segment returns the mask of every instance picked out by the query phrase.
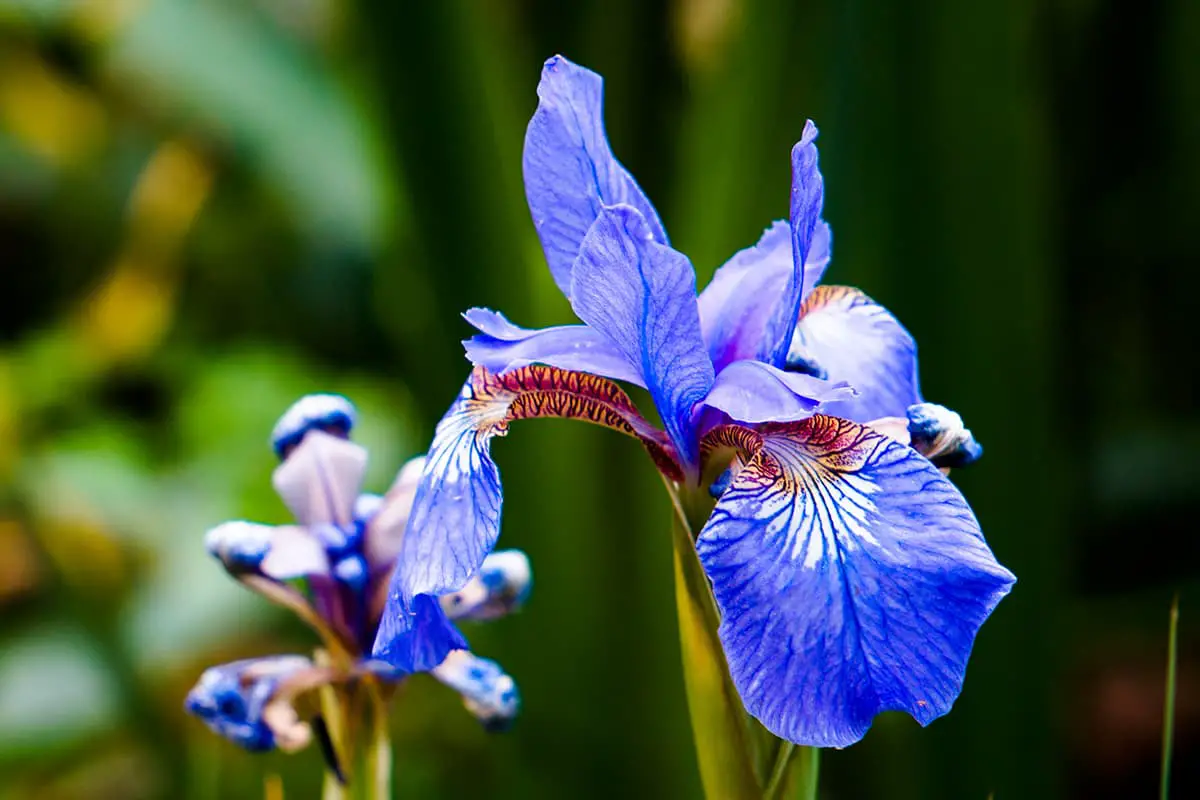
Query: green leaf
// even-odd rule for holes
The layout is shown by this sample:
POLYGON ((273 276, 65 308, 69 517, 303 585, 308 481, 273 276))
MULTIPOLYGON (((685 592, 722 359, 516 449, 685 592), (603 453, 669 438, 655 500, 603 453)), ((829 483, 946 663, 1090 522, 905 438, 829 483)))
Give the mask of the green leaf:
POLYGON ((717 634, 718 617, 707 579, 695 551, 690 529, 685 523, 677 495, 672 492, 679 514, 673 525, 676 596, 686 690, 702 783, 708 798, 726 800, 761 797, 761 790, 750 761, 745 715, 729 674, 717 634))

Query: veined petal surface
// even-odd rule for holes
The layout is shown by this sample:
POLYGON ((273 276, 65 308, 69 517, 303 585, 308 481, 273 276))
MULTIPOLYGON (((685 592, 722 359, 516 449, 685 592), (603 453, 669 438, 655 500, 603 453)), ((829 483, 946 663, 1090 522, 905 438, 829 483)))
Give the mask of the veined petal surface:
POLYGON ((586 374, 533 365, 498 376, 481 367, 475 368, 459 396, 438 425, 418 485, 397 568, 392 577, 375 652, 390 663, 389 652, 411 653, 411 643, 396 645, 390 640, 404 635, 414 625, 412 598, 425 594, 439 596, 460 589, 477 572, 499 536, 502 493, 498 469, 489 452, 493 437, 505 435, 512 420, 548 417, 577 419, 609 427, 639 439, 664 472, 678 480, 682 475, 666 437, 642 418, 628 396, 613 381, 586 374))
POLYGON ((710 282, 699 295, 698 304, 703 336, 715 369, 719 373, 726 365, 739 360, 756 358, 763 346, 768 326, 787 287, 793 268, 790 224, 784 221, 777 221, 766 229, 756 244, 737 253, 715 272, 710 282))
POLYGON ((481 308, 472 308, 463 316, 482 333, 463 342, 467 357, 475 366, 481 366, 498 375, 533 363, 588 373, 645 386, 640 372, 605 335, 585 325, 558 326, 539 330, 526 329, 512 324, 502 314, 481 308))
MULTIPOLYGON (((699 296, 698 301, 703 336, 717 373, 735 361, 756 359, 775 344, 771 325, 782 298, 788 296, 789 281, 794 279, 793 251, 790 222, 778 221, 767 228, 755 245, 738 252, 716 271, 712 279, 699 296)), ((827 223, 818 219, 803 274, 803 296, 807 296, 820 279, 830 259, 831 234, 827 223)))
POLYGON ((782 421, 798 421, 808 417, 825 404, 854 397, 855 391, 845 382, 835 383, 803 374, 784 372, 760 361, 742 360, 730 364, 722 370, 705 400, 705 405, 722 410, 736 421, 751 423, 782 421))
POLYGON ((819 231, 824 238, 817 243, 824 246, 823 258, 828 261, 829 242, 827 226, 818 229, 824 198, 823 179, 818 166, 818 155, 815 141, 819 132, 810 119, 806 124, 801 139, 792 150, 792 181, 789 216, 792 240, 793 273, 771 319, 758 359, 777 367, 783 367, 787 355, 806 286, 816 285, 806 279, 806 263, 812 250, 815 236, 819 231))
POLYGON ((646 219, 632 206, 605 207, 583 241, 573 275, 572 304, 579 318, 608 337, 631 363, 639 366, 644 385, 651 394, 683 464, 695 465, 699 454, 692 424, 693 412, 713 384, 714 372, 701 335, 694 270, 685 256, 655 240, 646 219))
POLYGON ((748 460, 719 501, 696 543, 722 616, 719 632, 734 682, 749 712, 779 737, 804 745, 842 747, 861 739, 878 712, 902 709, 924 724, 947 712, 960 692, 968 659, 977 631, 1016 579, 994 559, 967 504, 955 487, 923 456, 881 434, 847 420, 818 415, 798 424, 764 426, 757 432, 733 425, 709 434, 709 446, 732 445, 748 460))
POLYGON ((528 126, 523 153, 523 173, 528 204, 554 280, 566 296, 570 299, 572 268, 582 240, 604 205, 628 204, 642 213, 655 240, 665 245, 667 237, 654 208, 628 171, 615 159, 607 140, 603 122, 603 82, 600 76, 557 55, 545 62, 538 89, 539 105, 528 126))
POLYGON ((467 642, 455 625, 448 619, 437 598, 422 594, 414 596, 389 596, 388 603, 382 616, 372 651, 372 657, 383 661, 400 674, 427 672, 438 666, 450 652, 466 648, 467 642))
POLYGON ((909 406, 921 402, 918 380, 916 345, 912 337, 888 311, 859 290, 848 287, 824 285, 816 287, 803 304, 787 361, 807 359, 822 367, 830 380, 846 381, 859 393, 856 398, 829 404, 822 412, 865 423, 883 417, 904 417, 909 406))

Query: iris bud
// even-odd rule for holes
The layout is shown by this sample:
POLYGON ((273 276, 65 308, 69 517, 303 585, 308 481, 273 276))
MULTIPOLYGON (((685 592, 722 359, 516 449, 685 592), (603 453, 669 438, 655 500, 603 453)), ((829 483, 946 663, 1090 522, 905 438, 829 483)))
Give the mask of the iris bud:
POLYGON ((309 431, 318 430, 343 439, 348 438, 356 422, 357 413, 352 403, 341 395, 325 394, 312 394, 301 398, 284 413, 277 423, 271 435, 272 446, 277 456, 282 460, 295 448, 309 431))

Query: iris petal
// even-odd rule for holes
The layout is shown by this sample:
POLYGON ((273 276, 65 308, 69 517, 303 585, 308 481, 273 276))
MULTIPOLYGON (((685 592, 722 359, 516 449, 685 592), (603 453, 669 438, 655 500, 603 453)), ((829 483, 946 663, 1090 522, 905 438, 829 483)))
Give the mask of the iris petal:
POLYGON ((329 574, 329 564, 324 546, 307 528, 300 526, 273 526, 243 521, 230 521, 209 530, 205 537, 205 546, 210 554, 222 561, 227 570, 234 574, 257 572, 278 581, 308 576, 329 574))
POLYGON ((704 402, 708 406, 722 410, 733 419, 741 422, 754 423, 778 421, 797 421, 808 417, 825 404, 853 397, 855 391, 845 382, 836 383, 802 374, 786 372, 759 361, 742 360, 732 363, 722 370, 704 402))
POLYGON ((783 367, 806 287, 815 285, 815 280, 809 281, 806 277, 806 265, 815 240, 819 246, 824 248, 824 253, 818 252, 827 262, 829 248, 828 227, 818 228, 823 204, 823 179, 818 166, 818 155, 815 143, 818 132, 811 120, 806 123, 801 139, 792 149, 792 182, 790 206, 790 222, 793 256, 793 273, 787 284, 786 290, 769 325, 758 360, 765 361, 776 367, 783 367))
POLYGON ((512 324, 501 313, 474 307, 463 316, 482 333, 464 342, 468 359, 476 366, 482 366, 497 374, 537 363, 569 370, 575 370, 644 386, 640 373, 605 335, 585 325, 560 326, 537 330, 529 330, 512 324))
POLYGON ((493 437, 505 435, 512 420, 547 417, 580 419, 617 430, 640 439, 663 472, 676 479, 682 476, 672 451, 661 432, 645 421, 618 385, 601 377, 534 365, 497 376, 478 366, 439 424, 418 485, 397 568, 390 584, 374 653, 390 662, 387 654, 394 651, 405 660, 415 647, 410 641, 395 643, 391 640, 404 637, 414 624, 412 604, 418 594, 443 595, 461 588, 480 567, 498 538, 502 493, 498 469, 489 452, 493 437))
POLYGON ((200 718, 211 730, 251 751, 264 751, 279 747, 286 750, 299 749, 307 744, 311 735, 309 728, 296 717, 271 713, 271 705, 278 694, 290 690, 287 684, 325 682, 329 677, 308 659, 297 655, 282 655, 232 662, 207 669, 185 699, 185 707, 188 712, 200 718))
POLYGON ((665 244, 668 240, 654 208, 627 170, 616 160, 608 144, 603 123, 603 82, 600 76, 557 55, 545 63, 538 89, 539 105, 527 128, 523 157, 523 172, 528 204, 553 277, 564 294, 571 298, 572 268, 582 240, 604 205, 627 204, 641 211, 655 240, 665 244))
POLYGON ((636 364, 684 464, 696 464, 697 444, 692 427, 693 410, 713 384, 714 373, 701 333, 696 294, 695 274, 687 258, 669 247, 656 242, 644 217, 635 209, 627 205, 604 208, 582 244, 573 276, 572 304, 579 318, 608 337, 632 364, 636 364))
POLYGON ((366 470, 367 456, 365 449, 344 439, 316 430, 308 432, 273 473, 273 485, 301 525, 312 526, 323 524, 349 525, 352 521, 354 505, 366 470))
POLYGON ((818 286, 804 302, 788 356, 789 363, 806 360, 822 367, 831 380, 846 381, 859 392, 856 398, 831 404, 822 410, 826 413, 862 422, 890 416, 904 417, 909 406, 921 402, 918 383, 916 345, 912 337, 888 311, 857 289, 837 286, 818 286))
POLYGON ((508 729, 516 718, 520 705, 520 698, 514 681, 495 661, 478 657, 466 650, 459 650, 451 653, 432 673, 438 680, 461 694, 466 708, 481 722, 488 731, 497 732, 508 729))
POLYGON ((468 647, 466 640, 445 614, 436 598, 423 594, 412 597, 397 596, 394 600, 390 595, 387 609, 382 616, 371 656, 385 662, 399 674, 426 672, 438 666, 450 652, 468 647))
POLYGON ((947 712, 961 690, 967 659, 979 628, 1016 579, 990 553, 970 508, 954 486, 925 457, 869 428, 844 420, 818 415, 798 424, 766 426, 758 433, 731 425, 713 432, 709 438, 740 448, 750 458, 720 500, 696 543, 722 615, 719 632, 734 682, 748 710, 776 735, 803 745, 843 747, 860 739, 877 713, 887 710, 904 710, 924 724, 947 712))

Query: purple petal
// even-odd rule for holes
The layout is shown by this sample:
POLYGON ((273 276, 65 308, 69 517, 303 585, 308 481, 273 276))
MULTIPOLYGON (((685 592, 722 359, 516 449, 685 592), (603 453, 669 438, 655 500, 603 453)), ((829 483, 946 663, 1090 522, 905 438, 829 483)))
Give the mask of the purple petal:
POLYGON ((495 551, 485 559, 478 573, 460 590, 440 598, 443 608, 451 620, 490 621, 510 614, 525 603, 531 590, 532 577, 530 563, 526 554, 519 550, 495 551))
POLYGON ((367 462, 367 454, 364 448, 345 440, 318 430, 308 432, 273 473, 273 485, 299 523, 306 526, 325 524, 349 525, 353 518, 353 507, 360 489, 367 462))
POLYGON ((804 374, 786 372, 759 361, 741 360, 730 364, 722 370, 705 400, 705 405, 722 410, 734 420, 749 423, 799 421, 812 415, 824 404, 853 397, 855 391, 845 382, 834 383, 804 374))
MULTIPOLYGON (((790 212, 793 258, 793 274, 770 322, 759 359, 777 367, 783 366, 798 316, 806 285, 815 285, 815 279, 811 284, 805 279, 806 266, 823 206, 823 180, 818 165, 818 156, 815 140, 819 132, 810 119, 806 124, 802 137, 792 150, 792 182, 790 212)), ((824 257, 827 261, 828 247, 827 226, 823 232, 824 257)))
POLYGON ((391 568, 402 550, 404 536, 420 479, 426 460, 423 455, 409 461, 402 467, 387 493, 380 501, 377 509, 373 511, 367 524, 364 539, 364 551, 371 574, 376 575, 391 568))
POLYGON ((717 372, 734 361, 756 358, 762 350, 770 321, 793 271, 790 229, 788 223, 780 221, 767 228, 756 245, 738 252, 716 272, 708 285, 699 296, 698 303, 702 329, 710 357, 717 372))
POLYGON ((560 289, 570 298, 572 268, 583 239, 603 205, 628 204, 641 211, 655 240, 664 244, 668 241, 654 208, 628 172, 613 156, 605 134, 602 112, 603 88, 600 76, 557 55, 546 62, 538 88, 539 105, 527 128, 523 158, 523 171, 528 204, 552 274, 560 289))
POLYGON ((819 365, 830 380, 847 381, 859 394, 855 398, 834 403, 821 410, 825 413, 865 423, 886 416, 905 417, 908 407, 921 401, 918 383, 916 345, 911 336, 889 312, 858 290, 846 287, 820 286, 806 300, 788 354, 788 363, 806 361, 819 365))
POLYGON ((639 366, 644 385, 650 392, 683 464, 696 464, 698 451, 692 423, 693 410, 712 385, 715 376, 702 337, 695 293, 695 274, 686 257, 669 247, 656 242, 644 217, 631 206, 617 206, 604 209, 584 240, 573 275, 572 304, 579 318, 611 339, 630 362, 639 366))
POLYGON ((888 710, 906 711, 924 725, 947 712, 961 690, 967 662, 977 631, 1016 580, 989 551, 972 512, 960 493, 931 463, 915 451, 854 422, 819 415, 797 425, 769 426, 759 434, 731 425, 728 444, 745 448, 747 440, 758 438, 757 451, 722 496, 696 543, 721 613, 720 635, 733 679, 748 711, 779 737, 804 745, 841 748, 862 738, 876 714, 888 710))
POLYGON ((465 319, 482 333, 464 342, 468 360, 497 374, 537 363, 643 385, 639 372, 617 348, 601 333, 584 325, 559 326, 538 330, 529 330, 512 324, 502 314, 481 308, 472 308, 464 314, 465 319))

